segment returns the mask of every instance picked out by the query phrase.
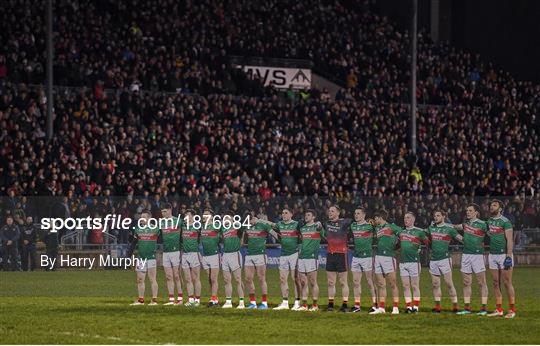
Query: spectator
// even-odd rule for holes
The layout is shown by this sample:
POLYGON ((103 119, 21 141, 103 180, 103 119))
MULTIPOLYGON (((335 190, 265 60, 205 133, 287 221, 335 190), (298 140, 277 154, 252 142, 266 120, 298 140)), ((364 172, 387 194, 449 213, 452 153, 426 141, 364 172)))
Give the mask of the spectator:
POLYGON ((15 271, 20 270, 20 259, 18 250, 18 246, 20 237, 20 231, 18 226, 14 223, 14 219, 10 214, 6 218, 6 224, 0 230, 0 241, 2 242, 3 254, 3 258, 4 270, 15 271))
POLYGON ((55 265, 46 267, 45 270, 49 271, 50 270, 55 271, 57 266, 58 248, 59 243, 58 232, 53 232, 52 230, 48 230, 45 236, 46 253, 47 259, 47 263, 52 263, 55 265))
POLYGON ((0 84, 1 84, 3 79, 6 78, 7 74, 7 67, 5 61, 5 57, 4 55, 0 55, 0 84))
POLYGON ((34 224, 32 216, 27 216, 25 222, 24 226, 22 226, 22 232, 21 255, 22 271, 33 271, 36 267, 36 244, 37 240, 38 230, 34 224))
POLYGON ((346 82, 347 88, 356 88, 358 85, 358 78, 356 74, 352 68, 349 72, 349 73, 347 76, 347 84, 346 82))

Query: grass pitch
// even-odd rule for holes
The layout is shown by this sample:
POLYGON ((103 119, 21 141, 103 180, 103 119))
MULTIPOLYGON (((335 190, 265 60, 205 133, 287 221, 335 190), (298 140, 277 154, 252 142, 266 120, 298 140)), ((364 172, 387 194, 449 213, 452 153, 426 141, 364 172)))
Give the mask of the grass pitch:
MULTIPOLYGON (((430 312, 433 303, 429 274, 425 267, 422 273, 422 310, 418 315, 367 315, 369 300, 367 287, 363 281, 363 312, 355 314, 294 312, 290 311, 244 311, 167 306, 128 306, 136 297, 135 275, 134 271, 110 270, 62 270, 55 272, 0 272, 0 344, 137 344, 162 344, 166 343, 187 344, 371 344, 394 343, 405 344, 539 344, 540 337, 540 268, 527 267, 515 269, 514 282, 517 294, 517 317, 513 320, 475 316, 457 316, 448 312, 436 315, 430 312)), ((268 270, 269 301, 271 308, 281 301, 277 270, 268 270)), ((320 270, 319 279, 321 291, 320 306, 326 308, 326 273, 320 270)), ((166 292, 164 276, 159 270, 160 302, 165 302, 166 292)), ((461 276, 455 269, 454 278, 462 306, 461 276)), ((202 303, 206 304, 208 297, 208 283, 203 279, 203 294, 202 303)), ((476 296, 473 301, 473 308, 478 309, 480 300, 476 296)), ((443 307, 450 308, 449 298, 443 298, 443 307)), ((495 306, 490 286, 490 310, 495 306)), ((224 300, 222 287, 220 287, 220 301, 224 300)), ((473 288, 475 295, 478 291, 476 284, 473 288)))

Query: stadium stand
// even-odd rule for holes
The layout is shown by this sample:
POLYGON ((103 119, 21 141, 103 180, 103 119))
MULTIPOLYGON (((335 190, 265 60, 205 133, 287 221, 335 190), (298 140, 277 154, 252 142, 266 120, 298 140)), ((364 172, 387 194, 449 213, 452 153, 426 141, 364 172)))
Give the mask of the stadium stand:
MULTIPOLYGON (((426 222, 431 208, 441 204, 459 218, 464 204, 475 197, 504 196, 516 225, 540 226, 538 193, 540 186, 539 120, 540 86, 517 80, 473 54, 457 50, 446 43, 434 44, 424 32, 419 37, 418 100, 423 104, 418 113, 419 155, 413 156, 409 147, 408 100, 408 36, 375 10, 371 1, 319 1, 311 3, 272 1, 191 1, 60 1, 56 9, 55 78, 55 138, 50 142, 45 141, 45 93, 37 84, 44 82, 44 26, 41 6, 21 6, 19 1, 7 1, 0 16, 0 125, 0 192, 11 207, 4 209, 14 213, 23 196, 68 196, 71 212, 79 211, 79 204, 87 204, 87 212, 104 202, 93 202, 93 196, 112 201, 108 196, 157 196, 162 199, 253 196, 263 205, 280 196, 320 196, 352 205, 360 201, 385 201, 396 219, 407 208, 415 208, 426 222), (256 77, 246 75, 229 63, 228 55, 310 59, 315 71, 344 87, 331 102, 314 89, 308 97, 281 97, 273 88, 265 88, 256 77)), ((137 207, 112 202, 114 208, 136 211, 137 207)))

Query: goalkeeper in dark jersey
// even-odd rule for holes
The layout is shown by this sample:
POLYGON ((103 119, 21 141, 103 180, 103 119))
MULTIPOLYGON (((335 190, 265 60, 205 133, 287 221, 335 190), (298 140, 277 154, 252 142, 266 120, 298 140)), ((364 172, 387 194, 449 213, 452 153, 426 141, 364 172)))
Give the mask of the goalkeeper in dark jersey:
POLYGON ((334 300, 336 289, 336 279, 339 279, 342 291, 342 306, 340 309, 341 312, 348 312, 348 299, 349 293, 348 280, 348 247, 347 245, 351 220, 347 219, 339 218, 341 210, 337 205, 333 205, 328 208, 328 220, 324 225, 328 246, 327 260, 326 264, 328 291, 328 304, 327 311, 333 311, 334 307, 334 300))

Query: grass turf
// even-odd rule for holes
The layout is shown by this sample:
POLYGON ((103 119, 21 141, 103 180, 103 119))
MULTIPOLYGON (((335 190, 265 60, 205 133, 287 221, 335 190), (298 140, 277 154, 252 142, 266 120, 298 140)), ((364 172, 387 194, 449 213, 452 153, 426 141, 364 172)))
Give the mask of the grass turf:
MULTIPOLYGON (((167 306, 129 306, 136 296, 135 275, 133 271, 109 270, 63 270, 55 272, 0 272, 0 344, 133 344, 137 343, 152 344, 174 343, 181 344, 365 344, 397 343, 432 344, 537 344, 540 340, 540 268, 524 267, 515 269, 514 280, 517 297, 518 316, 513 320, 475 316, 457 316, 447 311, 437 315, 430 312, 433 303, 428 270, 423 269, 421 282, 423 296, 421 313, 417 315, 368 315, 369 300, 367 287, 363 281, 363 311, 357 314, 296 312, 288 311, 244 311, 167 306)), ((281 301, 277 270, 269 270, 267 280, 270 294, 269 301, 271 308, 281 301)), ((320 270, 319 279, 321 291, 320 303, 324 309, 326 302, 326 273, 320 270)), ((166 291, 163 271, 159 270, 160 302, 165 301, 166 291)), ((459 272, 455 269, 454 278, 461 304, 461 280, 459 272)), ((208 284, 203 277, 203 305, 208 301, 208 284)), ((474 284, 473 308, 479 308, 478 287, 474 284)), ((443 307, 450 308, 449 298, 443 298, 443 307)), ((494 302, 491 286, 489 308, 493 308, 494 302)), ((220 300, 223 301, 223 288, 220 286, 220 300)))

